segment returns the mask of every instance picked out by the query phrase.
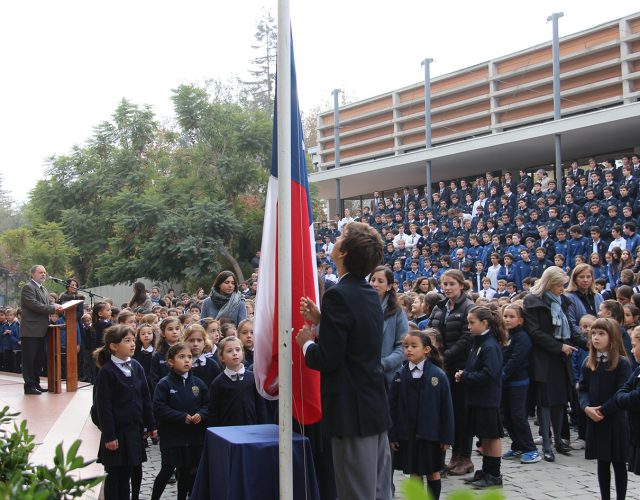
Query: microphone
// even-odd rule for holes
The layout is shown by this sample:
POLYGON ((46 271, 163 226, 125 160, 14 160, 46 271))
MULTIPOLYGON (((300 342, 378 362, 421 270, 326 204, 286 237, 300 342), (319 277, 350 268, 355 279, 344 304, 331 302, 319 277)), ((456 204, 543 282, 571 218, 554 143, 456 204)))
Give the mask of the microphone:
POLYGON ((64 280, 56 277, 50 276, 47 278, 59 284, 61 284, 67 286, 68 283, 67 280, 64 280))

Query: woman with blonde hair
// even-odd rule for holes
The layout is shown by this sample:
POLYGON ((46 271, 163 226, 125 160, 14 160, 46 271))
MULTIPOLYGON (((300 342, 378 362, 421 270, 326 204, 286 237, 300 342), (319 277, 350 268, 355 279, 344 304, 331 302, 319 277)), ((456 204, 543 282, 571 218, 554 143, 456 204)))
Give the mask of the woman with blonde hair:
POLYGON ((580 332, 580 320, 583 316, 589 314, 597 317, 600 305, 603 301, 603 297, 595 290, 595 278, 593 269, 591 265, 583 263, 575 266, 571 274, 571 278, 563 295, 570 300, 570 305, 567 312, 567 319, 569 320, 570 326, 575 332, 580 332))
POLYGON ((563 296, 567 275, 560 267, 552 266, 545 270, 541 277, 531 289, 529 294, 524 298, 525 328, 530 334, 533 345, 530 357, 532 378, 536 386, 536 390, 540 429, 543 441, 543 455, 545 460, 551 462, 556 458, 551 448, 550 435, 550 427, 552 425, 556 451, 567 455, 571 449, 561 439, 563 412, 569 399, 569 392, 572 375, 570 358, 576 347, 587 348, 585 339, 571 328, 566 314, 570 305, 570 300, 563 296))

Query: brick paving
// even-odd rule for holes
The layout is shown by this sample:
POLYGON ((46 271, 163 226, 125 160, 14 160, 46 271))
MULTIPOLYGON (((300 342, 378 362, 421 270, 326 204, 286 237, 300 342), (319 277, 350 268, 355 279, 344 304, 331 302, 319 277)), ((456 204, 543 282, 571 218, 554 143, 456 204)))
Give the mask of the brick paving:
MULTIPOLYGON (((501 464, 504 484, 503 490, 507 499, 566 499, 591 500, 600 498, 596 472, 596 461, 584 459, 584 450, 571 451, 571 456, 566 456, 556 453, 556 461, 552 463, 542 461, 532 464, 522 464, 517 460, 503 460, 501 464)), ((626 499, 640 500, 640 477, 629 472, 626 499)), ((449 491, 465 487, 463 479, 470 476, 444 478, 442 482, 442 493, 441 498, 446 498, 449 491)), ((394 482, 397 487, 406 477, 397 471, 394 475, 394 482)), ((482 458, 477 454, 471 458, 476 468, 481 468, 482 458)), ((510 441, 508 437, 503 440, 503 449, 506 453, 510 446, 510 441)), ((615 499, 613 469, 612 472, 612 488, 611 497, 615 499)), ((537 437, 537 427, 532 426, 532 431, 537 437)), ((403 498, 397 493, 396 499, 403 498)), ((572 430, 572 440, 576 437, 572 430)), ((540 452, 542 447, 538 446, 540 452)))
MULTIPOLYGON (((504 481, 504 492, 507 499, 563 499, 590 500, 599 498, 599 491, 596 474, 596 462, 584 460, 584 450, 572 451, 571 456, 556 455, 556 462, 548 463, 543 460, 537 463, 525 465, 515 460, 506 460, 502 462, 502 470, 504 481)), ((154 476, 160 469, 160 447, 152 445, 147 451, 148 461, 144 465, 141 499, 150 499, 154 476)), ((629 473, 627 500, 640 500, 640 477, 629 473)), ((463 482, 464 477, 448 477, 442 481, 443 500, 447 497, 447 493, 465 486, 463 482)), ((176 485, 168 485, 162 499, 176 499, 176 485)), ((395 499, 401 499, 399 487, 405 476, 397 471, 394 476, 394 482, 398 491, 395 499)), ((477 469, 481 467, 481 457, 477 455, 471 458, 477 469)), ((507 450, 511 442, 506 437, 503 441, 503 450, 507 450)), ((612 473, 612 498, 616 498, 613 488, 613 470, 612 473)), ((537 436, 537 427, 532 427, 537 436)), ((576 437, 572 432, 572 438, 576 437)))

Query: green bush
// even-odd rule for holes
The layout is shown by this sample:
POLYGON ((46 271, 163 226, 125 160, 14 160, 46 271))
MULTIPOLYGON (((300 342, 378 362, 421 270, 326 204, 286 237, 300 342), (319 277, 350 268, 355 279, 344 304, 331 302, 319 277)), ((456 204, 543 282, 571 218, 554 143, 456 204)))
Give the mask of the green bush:
MULTIPOLYGON (((494 488, 476 492, 468 489, 462 489, 451 492, 447 495, 447 500, 503 500, 505 497, 502 489, 494 488)), ((413 479, 407 479, 402 483, 401 487, 405 500, 432 500, 431 496, 420 481, 413 479)))
POLYGON ((100 483, 105 478, 102 476, 84 479, 76 479, 70 473, 75 470, 81 469, 94 462, 85 460, 77 454, 81 441, 75 440, 65 455, 61 443, 56 448, 53 467, 29 464, 29 456, 34 448, 34 436, 29 433, 24 419, 18 425, 15 421, 19 413, 11 413, 6 405, 0 412, 0 500, 51 500, 75 498, 82 496, 86 491, 100 483))

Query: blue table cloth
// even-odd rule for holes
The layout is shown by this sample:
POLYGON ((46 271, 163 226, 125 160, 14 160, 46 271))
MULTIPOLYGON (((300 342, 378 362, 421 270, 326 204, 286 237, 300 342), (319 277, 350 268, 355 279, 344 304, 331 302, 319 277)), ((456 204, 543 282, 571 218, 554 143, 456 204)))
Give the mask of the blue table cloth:
MULTIPOLYGON (((201 500, 209 499, 222 500, 279 500, 279 476, 278 427, 272 424, 258 425, 219 427, 207 428, 203 450, 191 498, 201 500)), ((319 496, 309 439, 293 432, 293 476, 294 498, 302 500, 319 500, 319 496)))

